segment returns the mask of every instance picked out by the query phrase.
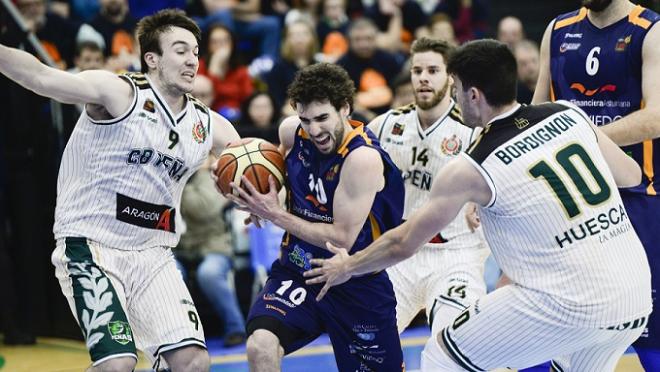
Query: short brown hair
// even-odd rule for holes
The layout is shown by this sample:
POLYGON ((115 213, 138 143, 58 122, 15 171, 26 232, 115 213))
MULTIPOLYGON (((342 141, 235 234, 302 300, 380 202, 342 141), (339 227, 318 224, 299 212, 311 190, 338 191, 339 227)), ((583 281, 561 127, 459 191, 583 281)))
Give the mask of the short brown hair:
POLYGON ((299 103, 305 105, 314 102, 330 102, 333 107, 337 110, 348 104, 352 111, 355 89, 355 85, 345 70, 337 65, 326 63, 319 63, 304 68, 298 71, 293 81, 288 89, 288 94, 292 105, 299 103))
POLYGON ((417 53, 421 53, 431 51, 442 55, 445 63, 445 65, 448 61, 450 56, 453 52, 455 48, 445 41, 444 40, 434 39, 426 37, 421 37, 413 42, 410 48, 411 56, 417 53))
POLYGON ((189 31, 194 35, 199 44, 201 40, 201 31, 198 25, 182 11, 177 9, 164 9, 152 15, 144 17, 138 22, 137 29, 137 35, 139 43, 141 56, 141 71, 144 73, 148 72, 148 67, 144 59, 144 55, 149 52, 154 52, 160 55, 163 53, 160 43, 160 35, 165 32, 169 31, 173 27, 179 27, 189 31))

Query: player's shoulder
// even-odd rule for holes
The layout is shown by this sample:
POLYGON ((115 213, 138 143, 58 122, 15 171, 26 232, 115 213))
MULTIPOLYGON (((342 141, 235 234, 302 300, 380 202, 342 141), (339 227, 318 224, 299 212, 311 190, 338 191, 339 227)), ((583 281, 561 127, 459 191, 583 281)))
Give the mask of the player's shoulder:
POLYGON ((558 30, 563 28, 569 26, 579 23, 586 19, 588 10, 584 7, 583 7, 576 10, 558 15, 554 20, 553 30, 558 30))
POLYGON ((388 114, 394 116, 398 116, 405 115, 416 112, 416 106, 413 102, 409 104, 405 105, 394 108, 388 111, 388 114))
POLYGON ((495 151, 498 147, 531 128, 553 115, 565 111, 572 109, 563 102, 558 103, 545 103, 534 105, 523 105, 509 115, 490 123, 473 143, 467 151, 468 155, 479 164, 485 161, 493 151, 495 151))
MULTIPOLYGON (((194 108, 198 111, 206 115, 211 115, 211 110, 201 101, 188 92, 186 95, 187 99, 191 102, 194 108)), ((219 113, 218 116, 220 116, 219 113)))
POLYGON ((126 72, 118 75, 131 82, 140 90, 147 89, 151 88, 150 84, 144 73, 138 72, 126 72))

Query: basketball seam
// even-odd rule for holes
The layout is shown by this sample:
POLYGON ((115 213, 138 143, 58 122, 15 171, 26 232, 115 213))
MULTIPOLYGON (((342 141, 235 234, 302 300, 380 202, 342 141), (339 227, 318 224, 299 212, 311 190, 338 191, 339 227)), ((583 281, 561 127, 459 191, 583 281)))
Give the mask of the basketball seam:
POLYGON ((250 152, 247 148, 245 144, 244 145, 245 152, 249 162, 249 167, 253 174, 256 182, 255 188, 261 193, 262 193, 261 187, 260 186, 261 182, 258 175, 255 165, 252 161, 250 154, 253 152, 262 152, 260 149, 250 152))

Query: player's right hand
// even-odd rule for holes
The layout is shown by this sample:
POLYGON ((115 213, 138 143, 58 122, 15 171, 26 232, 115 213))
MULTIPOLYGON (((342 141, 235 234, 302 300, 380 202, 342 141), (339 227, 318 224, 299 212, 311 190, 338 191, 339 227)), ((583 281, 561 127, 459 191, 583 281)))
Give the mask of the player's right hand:
POLYGON ((350 257, 346 249, 336 247, 329 242, 326 242, 326 246, 329 251, 336 255, 328 259, 311 259, 310 262, 313 266, 318 266, 317 268, 309 270, 303 273, 303 277, 311 277, 304 282, 309 285, 312 284, 319 284, 325 282, 325 284, 317 296, 315 300, 320 301, 331 287, 341 284, 347 281, 351 278, 351 274, 348 270, 348 260, 350 257))

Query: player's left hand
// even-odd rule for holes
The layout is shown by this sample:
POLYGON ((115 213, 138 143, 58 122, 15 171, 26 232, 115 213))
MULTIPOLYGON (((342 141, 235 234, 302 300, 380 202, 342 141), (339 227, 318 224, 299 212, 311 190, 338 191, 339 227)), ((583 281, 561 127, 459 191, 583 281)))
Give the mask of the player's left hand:
POLYGON ((233 182, 229 185, 234 189, 234 193, 229 193, 225 195, 237 205, 237 209, 245 211, 262 219, 274 221, 275 214, 280 211, 281 207, 279 203, 278 194, 275 181, 273 177, 269 175, 269 180, 270 189, 269 193, 265 194, 260 193, 248 179, 244 176, 241 177, 241 184, 245 187, 241 187, 233 182))
POLYGON ((339 248, 334 246, 330 243, 326 241, 326 246, 329 251, 336 255, 328 259, 311 259, 310 262, 313 266, 320 266, 302 273, 304 277, 312 278, 306 280, 306 284, 317 284, 325 282, 325 284, 317 296, 315 300, 320 301, 331 287, 344 283, 350 279, 351 275, 348 271, 348 260, 350 257, 346 248, 339 248))
POLYGON ((480 226, 480 220, 479 216, 477 212, 477 207, 475 203, 468 203, 466 209, 465 216, 468 227, 472 233, 473 232, 480 226))

